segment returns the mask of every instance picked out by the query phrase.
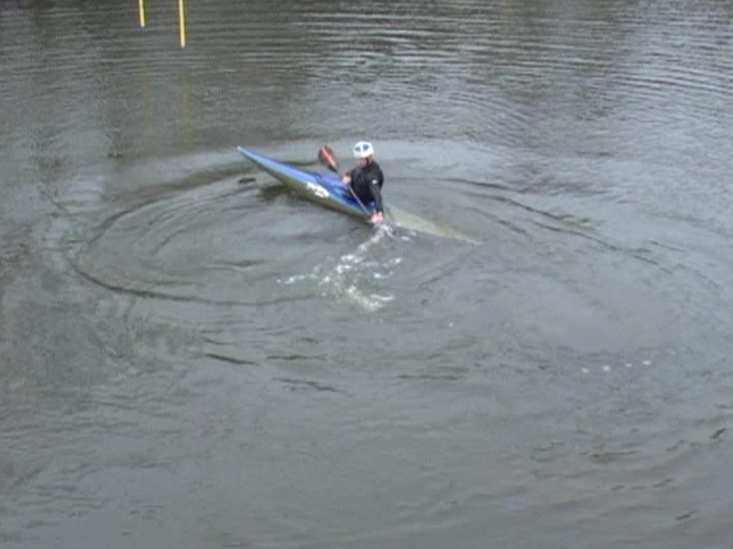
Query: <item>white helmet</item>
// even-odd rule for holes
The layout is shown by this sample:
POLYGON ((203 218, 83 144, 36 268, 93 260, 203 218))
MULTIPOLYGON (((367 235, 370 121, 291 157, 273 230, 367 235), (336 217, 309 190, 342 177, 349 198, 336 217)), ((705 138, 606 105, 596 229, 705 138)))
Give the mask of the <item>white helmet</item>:
POLYGON ((353 150, 353 154, 354 158, 359 159, 365 159, 370 157, 374 155, 374 149, 371 143, 364 141, 360 141, 354 145, 353 150))

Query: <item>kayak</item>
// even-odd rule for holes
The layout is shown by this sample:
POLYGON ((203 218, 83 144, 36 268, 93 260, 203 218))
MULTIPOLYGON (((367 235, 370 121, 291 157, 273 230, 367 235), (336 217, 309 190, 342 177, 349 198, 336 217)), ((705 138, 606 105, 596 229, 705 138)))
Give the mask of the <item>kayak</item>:
POLYGON ((303 196, 325 206, 367 220, 374 210, 373 202, 367 203, 362 207, 348 188, 344 186, 339 177, 335 174, 304 171, 285 163, 273 159, 240 146, 238 151, 264 171, 303 196))

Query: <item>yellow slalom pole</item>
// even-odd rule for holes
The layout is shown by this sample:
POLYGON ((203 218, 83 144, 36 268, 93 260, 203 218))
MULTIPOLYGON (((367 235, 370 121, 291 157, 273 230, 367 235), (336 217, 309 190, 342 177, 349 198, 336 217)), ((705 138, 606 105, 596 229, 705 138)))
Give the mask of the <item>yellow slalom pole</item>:
POLYGON ((139 0, 139 15, 140 27, 143 28, 145 27, 146 23, 145 19, 145 15, 144 0, 139 0))
POLYGON ((179 14, 180 43, 180 48, 185 48, 186 44, 186 38, 185 17, 184 0, 178 0, 179 14))

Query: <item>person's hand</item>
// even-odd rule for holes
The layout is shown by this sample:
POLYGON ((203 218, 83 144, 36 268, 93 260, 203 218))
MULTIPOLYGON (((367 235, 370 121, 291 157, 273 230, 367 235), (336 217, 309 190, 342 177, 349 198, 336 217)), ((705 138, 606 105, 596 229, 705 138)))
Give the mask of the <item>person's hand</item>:
POLYGON ((384 217, 383 213, 379 212, 375 212, 370 218, 370 222, 375 225, 379 225, 384 222, 384 217))
POLYGON ((342 185, 347 186, 351 183, 351 176, 347 174, 341 177, 342 185))

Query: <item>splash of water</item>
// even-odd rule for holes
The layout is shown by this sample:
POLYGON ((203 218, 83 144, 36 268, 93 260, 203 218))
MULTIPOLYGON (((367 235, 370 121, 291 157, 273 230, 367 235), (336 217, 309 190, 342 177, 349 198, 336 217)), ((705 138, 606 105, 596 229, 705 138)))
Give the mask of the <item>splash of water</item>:
POLYGON ((392 276, 394 269, 403 262, 401 257, 396 257, 382 262, 369 259, 371 250, 386 238, 394 238, 394 231, 389 226, 381 226, 364 242, 357 247, 355 251, 341 255, 332 266, 325 263, 317 265, 310 273, 294 275, 278 282, 285 285, 290 285, 307 281, 315 281, 321 295, 347 301, 358 306, 365 311, 372 312, 377 311, 395 299, 394 295, 368 291, 364 288, 365 280, 384 280, 392 276))

